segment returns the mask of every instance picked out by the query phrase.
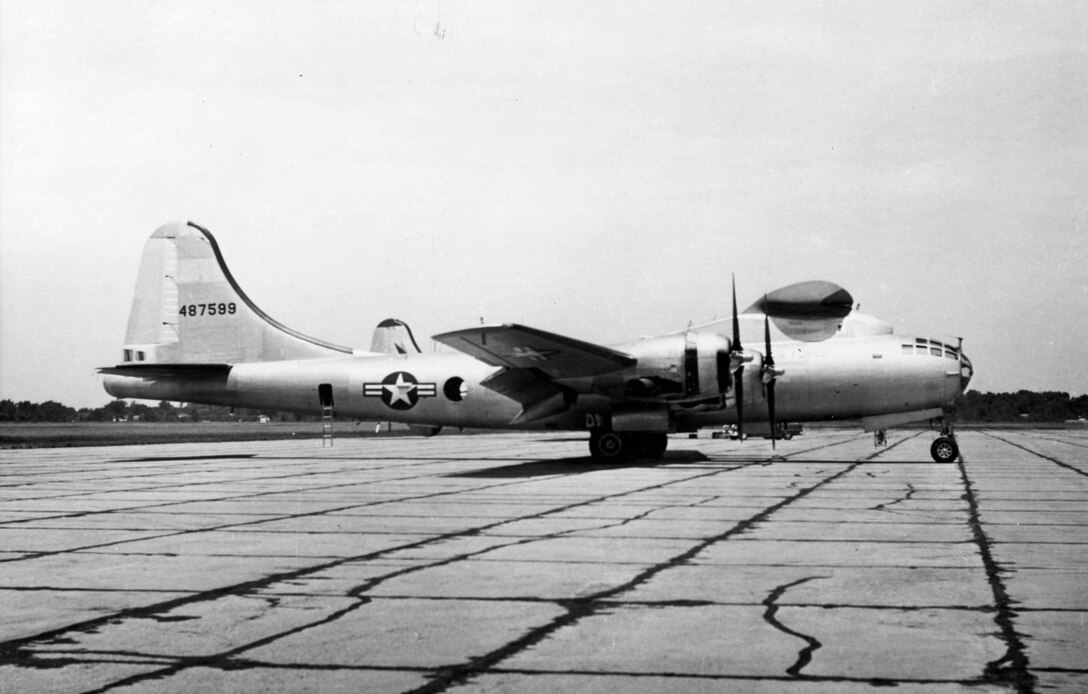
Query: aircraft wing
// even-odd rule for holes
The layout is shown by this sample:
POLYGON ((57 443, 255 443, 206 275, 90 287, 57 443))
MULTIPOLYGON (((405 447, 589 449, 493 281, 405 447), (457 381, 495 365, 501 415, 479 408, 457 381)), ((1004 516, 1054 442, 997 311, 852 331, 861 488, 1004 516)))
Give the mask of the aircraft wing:
POLYGON ((541 373, 552 379, 562 379, 586 377, 608 373, 635 365, 638 361, 630 355, 605 347, 529 327, 513 324, 482 326, 440 334, 432 338, 494 366, 530 370, 541 373))

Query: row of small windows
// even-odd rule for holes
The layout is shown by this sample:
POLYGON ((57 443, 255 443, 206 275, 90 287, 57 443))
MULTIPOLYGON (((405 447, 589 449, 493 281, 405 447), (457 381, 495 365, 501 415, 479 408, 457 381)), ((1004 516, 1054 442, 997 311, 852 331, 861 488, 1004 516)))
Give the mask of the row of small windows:
POLYGON ((145 361, 145 351, 126 349, 124 351, 124 362, 130 362, 134 361, 134 354, 135 356, 135 361, 145 361))
POLYGON ((928 355, 940 357, 943 356, 950 359, 959 360, 959 353, 957 348, 934 340, 928 340, 924 338, 916 338, 914 343, 903 343, 901 346, 902 354, 907 355, 928 355))

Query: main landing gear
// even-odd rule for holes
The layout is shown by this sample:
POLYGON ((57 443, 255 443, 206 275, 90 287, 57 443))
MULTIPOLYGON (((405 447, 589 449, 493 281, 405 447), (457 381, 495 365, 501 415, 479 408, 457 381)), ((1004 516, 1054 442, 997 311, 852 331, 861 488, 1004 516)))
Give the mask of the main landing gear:
POLYGON ((933 441, 930 451, 931 455, 935 462, 942 463, 949 463, 955 461, 959 454, 958 446, 956 440, 951 424, 942 418, 941 431, 941 435, 933 441))
POLYGON ((636 458, 645 459, 659 459, 663 457, 668 445, 668 434, 655 432, 620 432, 595 430, 591 432, 589 443, 591 455, 596 462, 607 463, 625 462, 636 458))

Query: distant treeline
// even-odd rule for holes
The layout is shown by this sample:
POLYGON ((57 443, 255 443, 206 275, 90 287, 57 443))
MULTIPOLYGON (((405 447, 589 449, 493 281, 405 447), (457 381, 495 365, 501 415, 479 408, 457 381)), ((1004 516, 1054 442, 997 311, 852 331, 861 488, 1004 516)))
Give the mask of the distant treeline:
POLYGON ((972 391, 965 393, 955 403, 956 420, 967 422, 1061 422, 1083 418, 1088 419, 1088 395, 1081 395, 1074 398, 1067 393, 1050 391, 1040 392, 1021 390, 1014 393, 983 393, 972 391))
POLYGON ((250 409, 208 405, 186 404, 179 406, 163 401, 154 406, 136 402, 130 404, 124 400, 114 400, 101 407, 76 409, 54 401, 35 403, 27 401, 16 402, 6 399, 0 401, 0 422, 109 422, 128 421, 161 422, 240 421, 257 421, 263 414, 273 420, 290 422, 315 420, 317 416, 302 416, 291 413, 261 411, 250 409))
MULTIPOLYGON (((156 406, 115 400, 101 407, 75 409, 53 401, 34 403, 28 401, 0 400, 0 422, 104 422, 127 421, 161 422, 212 421, 257 421, 262 414, 274 421, 316 421, 317 416, 304 416, 288 413, 205 405, 186 404, 179 406, 163 401, 156 406)), ((1088 394, 1073 398, 1066 392, 1035 392, 1023 390, 1014 393, 967 392, 957 400, 954 407, 957 420, 963 422, 1061 422, 1083 418, 1088 419, 1088 394)))

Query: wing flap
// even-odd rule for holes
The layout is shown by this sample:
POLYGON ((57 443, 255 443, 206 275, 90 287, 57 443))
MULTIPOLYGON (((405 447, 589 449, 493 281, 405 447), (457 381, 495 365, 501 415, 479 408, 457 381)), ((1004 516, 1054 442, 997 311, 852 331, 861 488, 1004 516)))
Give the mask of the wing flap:
POLYGON ((534 369, 524 369, 505 367, 482 381, 481 385, 512 399, 522 405, 522 411, 512 420, 511 424, 519 424, 542 419, 567 411, 577 396, 573 391, 558 384, 546 375, 534 369))
POLYGON ((552 379, 577 378, 605 374, 633 366, 638 362, 631 355, 605 347, 537 329, 515 324, 483 326, 435 335, 433 339, 472 356, 490 365, 518 369, 531 369, 542 373, 552 379))

